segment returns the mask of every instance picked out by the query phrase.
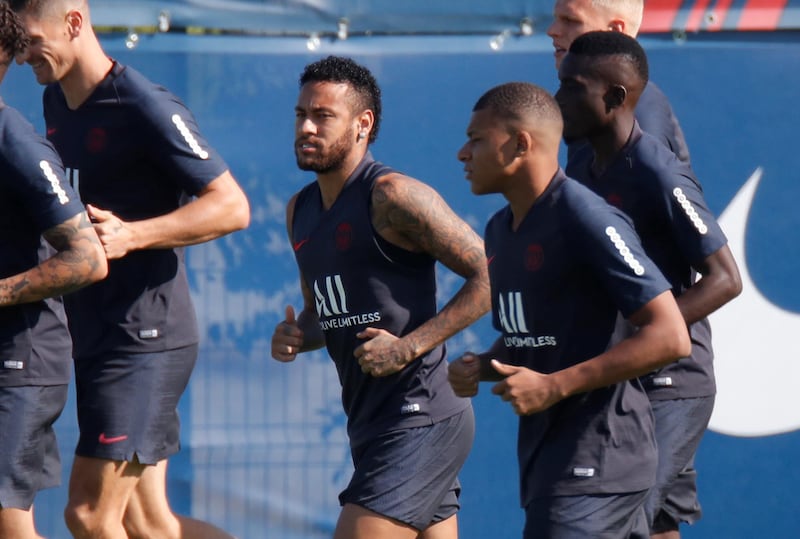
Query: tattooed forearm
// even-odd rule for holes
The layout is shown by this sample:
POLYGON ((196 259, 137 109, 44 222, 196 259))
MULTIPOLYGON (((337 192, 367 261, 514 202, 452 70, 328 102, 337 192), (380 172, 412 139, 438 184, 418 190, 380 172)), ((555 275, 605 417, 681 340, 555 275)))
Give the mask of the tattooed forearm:
POLYGON ((102 246, 85 212, 46 231, 43 236, 58 252, 37 266, 26 271, 0 280, 0 305, 7 305, 37 301, 45 298, 66 294, 105 277, 107 270, 107 264, 102 246))
POLYGON ((373 223, 377 231, 386 239, 408 249, 426 252, 449 269, 465 279, 464 285, 436 316, 402 338, 411 344, 417 356, 429 350, 474 322, 487 312, 490 307, 488 272, 483 242, 470 226, 457 216, 436 191, 428 186, 410 178, 395 175, 386 177, 376 185, 373 195, 373 223))

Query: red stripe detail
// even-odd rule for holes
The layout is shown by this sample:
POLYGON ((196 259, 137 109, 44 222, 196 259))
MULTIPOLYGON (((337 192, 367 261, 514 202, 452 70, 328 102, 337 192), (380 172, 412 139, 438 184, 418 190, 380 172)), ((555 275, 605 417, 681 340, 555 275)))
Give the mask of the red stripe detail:
POLYGON ((649 0, 646 4, 644 11, 642 24, 640 28, 640 32, 664 32, 673 30, 673 23, 683 0, 649 0))
POLYGON ((706 24, 706 29, 710 31, 717 31, 721 29, 731 4, 732 4, 733 0, 718 0, 714 7, 713 11, 714 19, 706 24))
POLYGON ((690 11, 685 30, 691 32, 695 32, 699 30, 706 15, 708 6, 711 0, 696 0, 690 11))
POLYGON ((745 5, 742 11, 738 26, 738 30, 769 30, 776 29, 781 16, 788 1, 789 0, 748 0, 745 5))

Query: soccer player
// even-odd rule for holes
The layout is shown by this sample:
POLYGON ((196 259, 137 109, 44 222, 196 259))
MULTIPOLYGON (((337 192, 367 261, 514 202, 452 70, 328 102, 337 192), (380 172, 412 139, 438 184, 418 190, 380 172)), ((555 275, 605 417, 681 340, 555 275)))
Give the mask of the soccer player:
POLYGON ((591 145, 575 153, 569 160, 567 173, 622 209, 632 220, 646 252, 667 278, 690 331, 692 350, 690 355, 642 378, 653 406, 659 451, 659 467, 657 483, 645 505, 654 537, 679 537, 680 521, 692 522, 698 512, 693 469, 693 459, 712 412, 716 387, 713 373, 711 335, 707 316, 739 294, 742 286, 738 270, 723 233, 706 203, 700 186, 689 165, 681 161, 648 133, 643 132, 635 118, 636 103, 648 82, 648 66, 645 52, 635 39, 620 33, 592 32, 575 39, 562 63, 558 74, 562 85, 555 96, 563 112, 566 137, 586 138, 591 145))
POLYGON ((490 89, 476 102, 467 131, 468 140, 458 153, 474 194, 501 193, 509 203, 489 219, 484 236, 489 264, 493 326, 502 334, 489 351, 478 355, 467 353, 450 364, 450 381, 457 395, 475 396, 481 380, 496 380, 492 392, 510 403, 519 418, 518 449, 522 504, 526 514, 524 538, 564 539, 581 537, 626 538, 647 536, 643 502, 654 482, 657 458, 650 404, 637 377, 689 353, 688 332, 665 279, 644 253, 628 218, 585 187, 566 176, 557 163, 562 130, 561 114, 554 99, 543 89, 528 83, 509 83, 490 89), (617 335, 623 321, 619 312, 638 330, 628 335, 617 335))
MULTIPOLYGON (((107 262, 100 242, 79 199, 66 181, 63 167, 56 151, 19 113, 0 100, 0 263, 0 442, 0 537, 7 539, 30 539, 40 537, 35 530, 32 505, 37 492, 60 484, 60 457, 52 425, 64 409, 70 373, 72 348, 62 301, 58 297, 106 277, 107 262)), ((23 26, 6 2, 0 3, 0 82, 4 77, 14 56, 24 50, 28 42, 23 26)))
POLYGON ((92 29, 87 0, 14 0, 11 5, 18 11, 31 37, 31 45, 17 60, 29 62, 39 83, 46 85, 43 98, 47 132, 79 190, 109 260, 109 278, 69 296, 66 304, 73 341, 80 436, 72 469, 65 519, 74 537, 138 537, 230 537, 209 524, 171 514, 166 495, 166 459, 179 450, 179 423, 176 408, 197 358, 198 329, 188 287, 183 246, 204 242, 245 227, 249 224, 249 202, 221 158, 204 140, 190 111, 174 95, 106 55, 92 29))
MULTIPOLYGON (((547 31, 553 42, 556 68, 558 68, 572 41, 584 33, 591 31, 617 31, 633 37, 637 35, 642 22, 644 0, 556 0, 554 7, 553 21, 547 31)), ((677 119, 667 98, 663 93, 652 81, 648 81, 646 88, 642 95, 636 110, 636 116, 643 130, 654 136, 664 144, 683 161, 689 162, 690 156, 684 136, 677 119)), ((582 142, 567 140, 570 155, 582 142)))
POLYGON ((338 370, 355 472, 347 488, 340 494, 341 512, 333 539, 456 539, 460 487, 457 476, 473 442, 474 420, 470 401, 456 397, 448 383, 444 341, 485 314, 489 307, 487 268, 481 239, 446 204, 432 188, 374 160, 368 146, 376 140, 381 122, 381 94, 372 73, 350 59, 331 56, 306 66, 300 78, 300 91, 295 111, 295 156, 300 169, 316 172, 316 180, 294 195, 287 205, 287 228, 300 272, 304 305, 297 318, 291 305, 272 336, 272 356, 282 362, 293 361, 298 353, 326 347, 338 370), (438 261, 466 280, 460 290, 437 313, 435 265, 438 261))

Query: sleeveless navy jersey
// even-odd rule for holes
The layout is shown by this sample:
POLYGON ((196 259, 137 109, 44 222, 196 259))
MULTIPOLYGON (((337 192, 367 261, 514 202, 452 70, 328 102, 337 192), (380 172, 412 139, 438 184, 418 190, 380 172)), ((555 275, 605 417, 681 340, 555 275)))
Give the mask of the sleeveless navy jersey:
POLYGON ((324 211, 319 187, 316 181, 302 189, 297 197, 292 225, 292 241, 301 276, 314 296, 320 325, 324 333, 327 350, 335 364, 342 387, 342 401, 348 420, 348 434, 353 448, 385 431, 432 424, 452 416, 468 407, 469 400, 456 397, 447 380, 447 364, 443 345, 416 359, 399 372, 386 377, 375 377, 363 373, 352 352, 363 342, 355 334, 368 327, 382 328, 399 337, 407 334, 437 314, 436 295, 435 260, 427 254, 409 252, 386 241, 373 228, 371 217, 371 198, 374 180, 394 171, 372 159, 369 152, 350 177, 332 207, 324 211))
MULTIPOLYGON (((679 160, 689 163, 690 159, 688 147, 682 130, 667 97, 655 83, 649 80, 640 97, 635 110, 636 119, 644 131, 652 135, 677 156, 679 160)), ((589 146, 588 142, 584 140, 571 142, 567 145, 568 151, 568 161, 572 159, 572 155, 580 149, 589 146)))
MULTIPOLYGON (((84 210, 77 196, 66 182, 62 164, 53 147, 15 110, 6 106, 0 99, 0 277, 4 278, 32 268, 53 255, 56 251, 40 237, 43 232, 68 220, 84 210)), ((0 307, 0 386, 37 385, 68 384, 71 370, 71 344, 62 302, 59 297, 30 303, 0 307)))
MULTIPOLYGON (((200 135, 194 118, 185 106, 170 92, 150 82, 133 69, 114 63, 113 68, 89 98, 75 110, 68 109, 63 93, 57 84, 47 86, 44 95, 44 113, 48 137, 61 155, 69 177, 84 202, 112 212, 124 220, 140 220, 165 214, 178 208, 226 170, 227 166, 200 135)), ((108 278, 66 297, 66 305, 77 357, 93 356, 109 352, 153 352, 186 346, 198 342, 195 314, 191 303, 182 248, 135 251, 118 260, 110 261, 108 278)))
MULTIPOLYGON (((671 284, 673 294, 678 297, 695 282, 697 275, 692 266, 700 263, 728 242, 704 199, 701 187, 689 165, 680 161, 657 140, 635 125, 630 141, 599 178, 591 173, 593 154, 590 148, 583 149, 570 160, 566 169, 569 175, 584 184, 631 217, 647 254, 656 264, 671 284)), ((708 319, 702 319, 689 327, 692 344, 692 355, 641 379, 652 399, 667 399, 709 396, 715 393, 711 333, 708 319)))
MULTIPOLYGON (((661 274, 644 254, 629 219, 559 170, 546 192, 534 204, 516 231, 512 230, 513 214, 508 206, 496 213, 487 224, 485 238, 491 285, 493 326, 500 332, 511 363, 545 373, 556 372, 600 354, 617 342, 618 313, 629 316, 670 287, 661 274)), ((655 480, 656 452, 649 401, 637 379, 567 398, 544 412, 520 417, 518 441, 522 504, 525 508, 536 497, 547 496, 630 492, 650 488, 655 480)))

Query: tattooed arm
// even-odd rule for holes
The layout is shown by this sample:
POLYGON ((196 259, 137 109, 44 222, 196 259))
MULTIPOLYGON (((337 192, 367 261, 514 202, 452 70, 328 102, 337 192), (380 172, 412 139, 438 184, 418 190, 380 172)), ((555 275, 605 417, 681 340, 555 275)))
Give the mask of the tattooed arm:
POLYGON ((68 220, 45 231, 42 236, 56 249, 57 253, 37 266, 16 275, 0 279, 0 306, 5 306, 38 301, 44 298, 63 295, 104 278, 107 273, 107 262, 100 242, 86 213, 81 212, 68 220))
POLYGON ((464 284, 437 315, 403 337, 393 340, 381 330, 369 328, 360 335, 368 340, 354 352, 364 371, 379 377, 399 371, 407 364, 440 344, 484 315, 490 308, 488 273, 483 242, 467 223, 458 217, 435 190, 421 182, 398 174, 391 174, 378 179, 373 191, 373 226, 387 240, 408 250, 428 253, 452 271, 465 279, 464 284))

